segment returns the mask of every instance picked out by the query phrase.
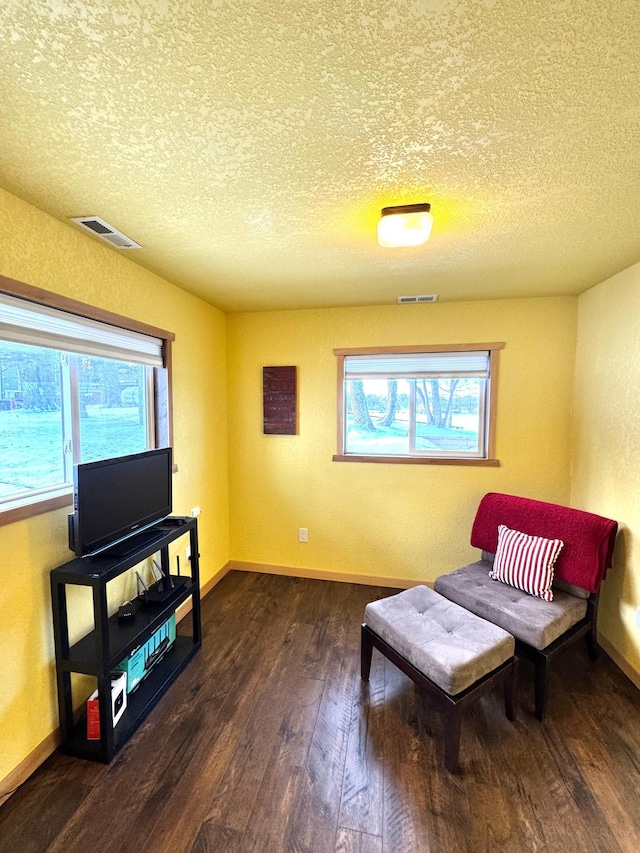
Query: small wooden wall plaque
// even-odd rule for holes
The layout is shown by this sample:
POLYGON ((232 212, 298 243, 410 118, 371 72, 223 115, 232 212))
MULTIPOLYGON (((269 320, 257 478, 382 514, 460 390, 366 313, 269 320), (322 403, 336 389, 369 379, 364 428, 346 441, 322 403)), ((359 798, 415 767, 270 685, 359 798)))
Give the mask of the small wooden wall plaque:
POLYGON ((295 435, 297 431, 296 404, 297 397, 296 388, 296 366, 271 366, 263 368, 263 434, 295 435))

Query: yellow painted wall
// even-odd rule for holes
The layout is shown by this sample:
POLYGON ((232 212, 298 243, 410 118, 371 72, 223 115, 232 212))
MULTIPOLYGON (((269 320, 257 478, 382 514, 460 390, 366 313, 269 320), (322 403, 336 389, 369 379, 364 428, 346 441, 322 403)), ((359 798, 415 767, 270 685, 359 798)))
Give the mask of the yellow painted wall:
MULTIPOLYGON (((48 216, 10 194, 0 191, 0 273, 5 275, 174 332, 177 337, 173 348, 174 446, 178 471, 174 476, 174 512, 187 515, 191 507, 199 505, 203 511, 199 521, 202 583, 206 583, 229 559, 226 346, 226 317, 214 308, 132 263, 126 256, 48 216)), ((72 556, 66 544, 66 509, 0 527, 0 686, 0 780, 14 770, 58 725, 48 571, 72 556)))
POLYGON ((347 574, 428 580, 465 562, 475 553, 469 544, 470 526, 479 500, 486 491, 497 490, 565 503, 570 499, 569 466, 577 303, 576 298, 544 298, 464 303, 233 314, 228 318, 229 364, 231 555, 237 561, 307 568, 347 574), (500 356, 497 432, 498 468, 332 462, 336 450, 336 360, 332 349, 346 347, 489 342, 504 341, 506 345, 500 356), (295 436, 262 436, 262 366, 295 364, 298 368, 299 434, 295 436), (297 543, 298 527, 309 528, 309 544, 297 543))
MULTIPOLYGON (((640 577, 634 565, 640 526, 640 500, 636 472, 640 448, 640 404, 636 401, 640 358, 640 264, 579 297, 236 314, 229 317, 133 263, 124 255, 49 217, 15 197, 0 191, 0 273, 174 332, 174 447, 179 470, 174 477, 174 510, 180 514, 199 504, 202 581, 206 583, 229 559, 345 575, 428 581, 475 556, 467 540, 478 499, 492 489, 574 505, 618 519, 623 527, 614 569, 603 588, 600 630, 631 668, 640 673, 640 632, 635 626, 635 612, 640 603, 640 577), (331 461, 336 448, 336 347, 382 346, 503 341, 498 389, 497 448, 500 468, 340 463, 331 461), (280 364, 298 366, 298 436, 262 436, 262 366, 280 364), (309 528, 309 544, 297 543, 298 527, 309 528)), ((0 527, 1 570, 0 601, 0 780, 12 772, 57 726, 48 571, 71 556, 66 544, 66 509, 0 527)))
POLYGON ((599 631, 635 673, 640 674, 640 629, 636 624, 636 611, 640 604, 640 434, 640 265, 637 264, 579 296, 574 453, 571 501, 572 505, 618 520, 621 529, 616 548, 613 568, 602 587, 599 617, 599 631))

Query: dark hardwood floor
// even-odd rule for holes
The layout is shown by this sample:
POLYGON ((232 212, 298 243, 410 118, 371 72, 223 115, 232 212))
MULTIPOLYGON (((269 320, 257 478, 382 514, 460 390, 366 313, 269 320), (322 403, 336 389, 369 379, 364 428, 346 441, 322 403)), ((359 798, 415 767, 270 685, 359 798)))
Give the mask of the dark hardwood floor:
POLYGON ((550 853, 640 851, 640 693, 604 653, 594 665, 581 645, 569 651, 553 673, 547 717, 543 726, 533 717, 533 672, 522 663, 517 722, 507 721, 500 691, 482 698, 464 717, 461 741, 461 774, 452 777, 443 767, 441 718, 430 710, 413 684, 375 651, 369 685, 359 678, 359 628, 366 602, 394 592, 384 588, 232 572, 203 601, 204 647, 109 767, 55 754, 0 808, 0 851, 14 853, 129 853, 410 853, 474 851, 544 851, 550 853))

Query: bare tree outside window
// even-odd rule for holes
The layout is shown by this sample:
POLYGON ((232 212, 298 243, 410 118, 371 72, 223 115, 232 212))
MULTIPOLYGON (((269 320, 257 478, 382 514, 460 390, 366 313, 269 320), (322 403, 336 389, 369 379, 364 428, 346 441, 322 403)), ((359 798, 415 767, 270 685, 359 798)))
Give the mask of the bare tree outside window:
POLYGON ((411 351, 406 348, 396 353, 390 348, 336 351, 343 359, 343 398, 345 402, 339 445, 342 451, 337 458, 347 461, 349 454, 359 457, 413 457, 429 459, 474 460, 498 464, 489 454, 493 439, 491 412, 496 400, 491 391, 491 365, 498 362, 496 352, 503 344, 491 344, 479 349, 457 345, 450 351, 442 347, 426 347, 411 351))

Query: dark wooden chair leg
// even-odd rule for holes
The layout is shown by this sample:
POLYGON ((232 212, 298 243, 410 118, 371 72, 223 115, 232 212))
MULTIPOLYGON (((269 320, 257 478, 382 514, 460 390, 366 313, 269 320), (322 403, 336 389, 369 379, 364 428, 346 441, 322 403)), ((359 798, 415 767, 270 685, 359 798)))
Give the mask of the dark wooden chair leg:
POLYGON ((510 673, 504 683, 504 692, 505 710, 507 718, 511 721, 515 721, 516 717, 516 701, 518 682, 518 674, 519 662, 518 658, 514 658, 510 673))
POLYGON ((535 715, 540 722, 544 721, 546 706, 548 687, 548 659, 543 655, 536 657, 535 666, 535 715))
POLYGON ((599 658, 601 649, 597 642, 593 629, 587 633, 586 637, 587 647, 590 659, 595 662, 599 658))
POLYGON ((458 760, 461 729, 461 720, 462 712, 459 707, 453 706, 446 710, 444 717, 445 753, 445 766, 448 771, 456 774, 459 770, 459 764, 458 760))
POLYGON ((589 601, 588 617, 590 617, 590 626, 586 636, 587 647, 589 655, 592 661, 596 661, 600 654, 601 649, 597 641, 597 618, 599 602, 599 594, 591 594, 589 601))
POLYGON ((361 631, 361 678, 365 681, 369 680, 370 671, 372 659, 373 644, 366 625, 363 623, 361 631))

